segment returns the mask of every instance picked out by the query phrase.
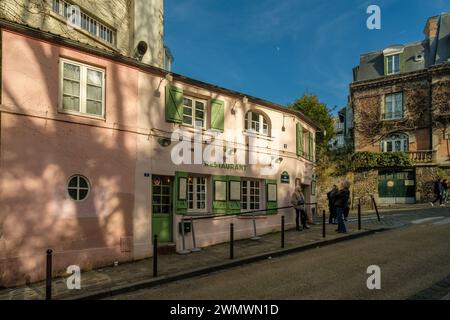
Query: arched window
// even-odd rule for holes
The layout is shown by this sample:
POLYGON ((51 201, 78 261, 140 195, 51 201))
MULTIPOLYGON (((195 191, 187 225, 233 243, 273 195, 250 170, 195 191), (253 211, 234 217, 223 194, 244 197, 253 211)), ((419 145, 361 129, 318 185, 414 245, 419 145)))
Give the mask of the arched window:
POLYGON ((245 129, 249 131, 255 132, 264 135, 269 135, 269 125, 267 120, 262 114, 252 111, 248 111, 245 117, 245 129))
POLYGON ((409 139, 408 135, 401 133, 395 133, 397 134, 392 134, 384 138, 381 142, 381 151, 384 152, 408 152, 409 150, 409 139))

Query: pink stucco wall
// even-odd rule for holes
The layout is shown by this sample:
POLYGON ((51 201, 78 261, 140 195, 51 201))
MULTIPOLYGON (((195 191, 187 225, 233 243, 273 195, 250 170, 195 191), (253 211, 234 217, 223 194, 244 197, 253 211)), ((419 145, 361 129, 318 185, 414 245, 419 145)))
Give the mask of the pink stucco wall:
MULTIPOLYGON (((220 99, 225 102, 225 134, 242 136, 245 129, 244 118, 249 110, 263 113, 270 121, 272 139, 279 140, 284 159, 277 171, 268 176, 262 175, 258 165, 252 165, 244 172, 236 172, 196 165, 175 165, 171 159, 171 150, 176 143, 167 148, 160 145, 153 133, 169 133, 184 126, 165 121, 164 114, 166 79, 147 70, 139 70, 127 65, 8 31, 3 31, 2 48, 2 94, 0 113, 0 285, 11 285, 44 279, 45 252, 49 247, 55 251, 54 264, 56 273, 62 274, 69 265, 79 265, 86 269, 134 259, 146 258, 152 255, 151 179, 143 173, 173 176, 179 171, 206 175, 229 175, 254 178, 279 180, 281 172, 288 171, 291 179, 289 184, 278 184, 278 206, 288 206, 297 179, 307 186, 311 183, 314 164, 296 156, 296 124, 302 121, 298 117, 253 103, 244 105, 239 98, 178 80, 173 84, 183 88, 186 95, 198 96, 205 100, 220 99), (59 67, 60 57, 105 69, 106 79, 106 116, 104 120, 58 113, 59 67), (67 194, 67 180, 74 174, 86 175, 91 185, 91 193, 84 202, 74 202, 67 194)), ((252 220, 230 216, 196 222, 197 246, 205 246, 228 241, 229 225, 232 221, 236 228, 236 240, 253 236, 252 220)), ((286 215, 287 228, 294 225, 294 210, 285 210, 276 215, 259 218, 257 222, 258 235, 280 229, 280 214, 286 215)), ((173 226, 174 242, 179 251, 182 247, 178 226, 179 216, 175 216, 173 226)), ((209 179, 208 204, 212 201, 212 183, 209 179)), ((306 130, 314 132, 314 127, 302 122, 306 130)), ((193 244, 188 238, 186 244, 189 249, 193 244)), ((308 197, 308 201, 314 201, 314 197, 308 197)))
POLYGON ((3 60, 1 130, 0 181, 0 284, 6 285, 26 280, 33 281, 43 277, 45 252, 49 247, 55 251, 55 271, 61 271, 71 264, 80 265, 87 268, 129 259, 133 252, 121 252, 120 242, 132 238, 132 219, 134 200, 134 178, 136 150, 136 134, 118 129, 136 128, 137 70, 103 59, 9 32, 3 31, 3 60), (63 114, 57 112, 59 75, 59 57, 80 61, 106 69, 106 120, 98 120, 63 114), (75 202, 69 198, 66 188, 68 178, 75 174, 82 174, 90 180, 91 193, 84 202, 75 202))

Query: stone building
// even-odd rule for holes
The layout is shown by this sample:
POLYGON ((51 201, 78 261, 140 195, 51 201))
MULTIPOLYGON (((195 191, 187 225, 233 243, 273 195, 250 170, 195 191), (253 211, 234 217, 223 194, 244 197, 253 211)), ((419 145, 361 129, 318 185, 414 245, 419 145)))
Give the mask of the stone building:
POLYGON ((393 45, 381 50, 361 55, 360 64, 353 71, 354 80, 350 86, 350 104, 354 114, 354 140, 356 152, 364 151, 378 153, 403 152, 408 154, 414 165, 408 168, 383 168, 378 171, 376 189, 370 191, 378 197, 380 202, 389 203, 412 203, 418 201, 429 201, 432 197, 432 181, 438 176, 448 176, 450 167, 450 13, 445 13, 438 16, 429 18, 424 29, 425 38, 420 41, 404 45, 393 45))
POLYGON ((134 58, 151 65, 161 68, 170 67, 172 57, 169 50, 164 47, 164 0, 98 0, 94 1, 86 0, 1 0, 0 5, 0 18, 15 22, 68 38, 88 45, 106 50, 116 54, 134 58))

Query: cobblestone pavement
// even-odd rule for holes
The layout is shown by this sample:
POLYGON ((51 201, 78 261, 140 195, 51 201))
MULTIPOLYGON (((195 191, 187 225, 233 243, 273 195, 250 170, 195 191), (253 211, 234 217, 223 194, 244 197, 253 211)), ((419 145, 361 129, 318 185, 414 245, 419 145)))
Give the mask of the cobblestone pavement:
MULTIPOLYGON (((152 259, 143 260, 82 273, 81 290, 67 290, 66 278, 58 278, 53 280, 53 295, 55 299, 63 299, 110 289, 111 287, 124 286, 152 279, 152 259)), ((158 256, 158 264, 159 276, 165 276, 223 263, 229 262, 229 247, 226 243, 205 248, 200 252, 183 255, 175 254, 158 256)), ((427 208, 416 211, 397 214, 382 213, 382 221, 378 222, 375 215, 365 215, 362 220, 363 231, 378 229, 383 227, 394 228, 401 227, 420 219, 438 217, 450 213, 449 208, 437 208, 431 209, 427 208)), ((235 259, 253 256, 273 251, 280 249, 280 233, 273 233, 263 236, 259 241, 243 240, 235 241, 235 259)), ((16 288, 0 289, 0 300, 28 300, 45 299, 45 282, 40 282, 35 284, 16 288)), ((322 234, 322 228, 320 224, 314 224, 311 229, 303 232, 287 231, 285 241, 287 249, 300 246, 323 241, 322 234)), ((356 216, 351 215, 349 221, 349 235, 358 233, 356 216)), ((326 240, 336 239, 344 236, 334 232, 335 226, 327 226, 328 233, 326 240)))

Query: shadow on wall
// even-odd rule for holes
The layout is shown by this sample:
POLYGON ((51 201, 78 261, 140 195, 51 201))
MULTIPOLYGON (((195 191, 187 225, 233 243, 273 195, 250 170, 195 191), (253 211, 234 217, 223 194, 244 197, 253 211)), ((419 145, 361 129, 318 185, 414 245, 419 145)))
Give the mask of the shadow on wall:
MULTIPOLYGON (((58 89, 54 79, 59 79, 58 68, 47 68, 58 61, 60 52, 57 47, 48 45, 27 39, 27 52, 31 52, 27 61, 18 56, 16 63, 24 66, 19 75, 10 65, 3 69, 3 82, 2 103, 8 102, 8 108, 17 113, 1 112, 0 206, 0 286, 11 286, 39 280, 44 277, 45 253, 48 248, 54 249, 54 272, 63 274, 69 265, 78 265, 86 269, 113 263, 117 260, 127 260, 132 256, 131 247, 121 251, 121 243, 132 238, 132 221, 134 201, 135 134, 115 130, 51 120, 46 111, 40 117, 16 115, 22 113, 27 113, 45 100, 52 101, 51 105, 44 106, 50 115, 56 114, 58 89), (91 186, 90 194, 85 201, 75 202, 67 195, 67 180, 74 174, 81 174, 89 179, 91 186), (26 97, 32 89, 32 82, 45 83, 46 99, 37 102, 34 96, 26 97), (7 82, 10 76, 24 81, 23 89, 17 89, 17 83, 7 82), (36 79, 26 79, 36 74, 36 79)), ((113 93, 114 106, 106 101, 107 119, 114 118, 119 123, 125 121, 124 107, 136 108, 128 103, 123 95, 128 79, 115 67, 107 69, 107 91, 113 93)), ((3 44, 3 56, 13 59, 7 45, 3 44)), ((66 116, 71 121, 82 122, 77 116, 66 116)))

